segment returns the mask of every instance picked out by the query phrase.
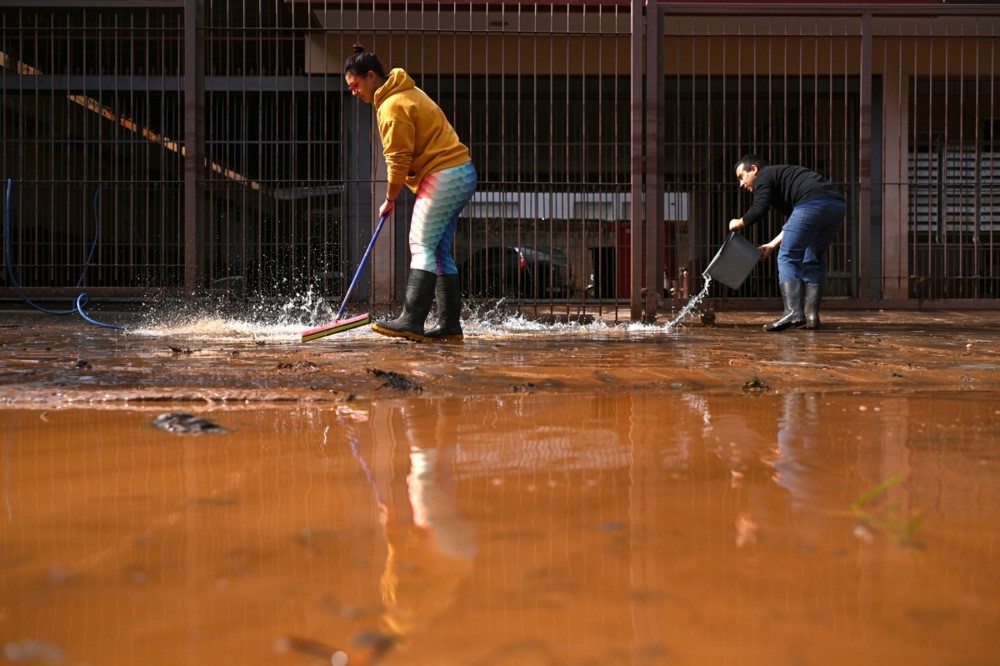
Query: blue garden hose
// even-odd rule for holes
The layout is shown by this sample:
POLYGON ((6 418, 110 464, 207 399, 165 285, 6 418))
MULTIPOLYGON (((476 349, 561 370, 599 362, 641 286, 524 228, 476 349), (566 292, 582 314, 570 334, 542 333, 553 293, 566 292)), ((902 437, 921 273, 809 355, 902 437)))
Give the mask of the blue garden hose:
MULTIPOLYGON (((83 309, 83 305, 88 301, 86 292, 79 294, 75 300, 75 308, 67 310, 52 310, 41 306, 31 300, 24 291, 17 279, 12 250, 11 208, 12 192, 13 187, 12 180, 8 178, 4 210, 4 245, 7 270, 11 283, 17 292, 26 303, 35 309, 46 314, 63 315, 77 313, 87 322, 101 327, 124 330, 123 326, 100 322, 87 315, 83 309)), ((75 286, 79 287, 83 285, 87 268, 92 260, 98 244, 100 229, 100 221, 97 205, 100 194, 100 187, 94 194, 93 207, 96 224, 95 235, 81 274, 75 286)))

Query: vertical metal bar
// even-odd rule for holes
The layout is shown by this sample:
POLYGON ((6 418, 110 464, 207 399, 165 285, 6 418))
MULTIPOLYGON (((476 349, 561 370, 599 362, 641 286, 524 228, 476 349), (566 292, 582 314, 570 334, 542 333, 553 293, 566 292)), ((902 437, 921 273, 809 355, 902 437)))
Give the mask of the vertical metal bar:
MULTIPOLYGON (((729 48, 731 41, 731 31, 725 27, 729 21, 723 17, 721 22, 722 28, 721 77, 719 90, 720 102, 721 134, 720 138, 722 146, 734 145, 738 151, 742 148, 738 142, 738 114, 731 111, 730 96, 730 83, 734 78, 730 72, 730 61, 729 48), (730 120, 730 116, 735 116, 737 125, 734 133, 730 120)), ((734 157, 724 154, 722 159, 723 165, 720 175, 723 179, 718 185, 720 189, 725 188, 731 181, 729 163, 740 158, 739 154, 734 157)), ((688 258, 694 256, 696 234, 692 220, 688 220, 688 258)), ((677 277, 679 286, 685 269, 689 271, 694 267, 685 265, 677 277)), ((722 214, 720 223, 725 226, 727 215, 722 214)), ((723 197, 727 204, 723 205, 724 209, 728 207, 729 197, 723 197)), ((738 214, 733 206, 733 214, 738 214)), ((740 54, 737 50, 737 61, 740 54)), ((710 88, 709 95, 713 94, 710 88)))
MULTIPOLYGON (((404 270, 397 270, 397 257, 406 254, 403 245, 407 232, 404 210, 397 207, 393 217, 400 223, 389 225, 387 242, 375 246, 372 253, 372 293, 377 302, 385 304, 400 300, 396 296, 401 293, 404 270)), ((381 154, 382 144, 374 119, 375 115, 362 104, 359 111, 370 119, 368 145, 370 152, 367 158, 369 168, 364 182, 358 185, 368 190, 372 202, 360 210, 366 233, 370 234, 374 229, 373 212, 382 200, 387 186, 387 169, 381 154)), ((388 41, 380 55, 385 66, 391 68, 396 66, 407 67, 402 59, 405 55, 405 35, 404 39, 388 41), (402 43, 400 49, 396 49, 396 43, 402 43), (400 51, 404 56, 397 55, 400 51)), ((388 5, 384 11, 385 28, 387 32, 393 31, 398 23, 393 5, 388 5)), ((378 53, 382 46, 373 47, 378 42, 376 34, 371 34, 372 51, 378 53)), ((377 13, 372 23, 375 31, 380 29, 377 13)))
MULTIPOLYGON (((567 192, 576 189, 577 193, 576 200, 583 201, 584 188, 575 188, 572 182, 575 175, 579 182, 585 181, 586 164, 582 161, 577 162, 580 171, 574 175, 572 153, 574 145, 573 128, 571 120, 571 109, 575 96, 571 57, 571 50, 574 38, 571 21, 572 15, 567 5, 566 12, 567 27, 563 50, 565 89, 565 97, 563 101, 563 117, 567 119, 563 128, 564 137, 563 164, 564 182, 560 187, 562 196, 573 199, 567 192)), ((544 246, 551 255, 555 242, 555 230, 553 226, 557 216, 550 215, 545 229, 544 246)), ((587 113, 587 99, 581 89, 579 101, 579 114, 584 117, 587 113)), ((547 275, 541 280, 537 280, 538 272, 544 268, 540 265, 536 271, 536 284, 551 285, 551 275, 547 275)), ((572 205, 568 200, 564 223, 568 225, 568 221, 572 214, 572 205)), ((548 294, 538 294, 548 298, 550 314, 553 306, 553 295, 550 290, 548 294)), ((586 84, 582 77, 577 77, 581 87, 586 84)))
POLYGON ((788 111, 781 104, 783 98, 778 95, 783 94, 779 87, 781 82, 776 71, 775 36, 774 17, 769 15, 764 40, 767 51, 767 67, 768 113, 767 133, 769 142, 774 146, 778 147, 782 162, 788 162, 788 150, 786 136, 778 133, 787 131, 788 124, 784 114, 788 111), (775 126, 780 123, 780 127, 775 126))
MULTIPOLYGON (((660 146, 663 133, 664 112, 662 59, 664 32, 662 14, 655 0, 647 4, 647 58, 652 75, 647 77, 648 113, 646 117, 647 128, 646 203, 646 216, 643 234, 633 234, 633 243, 636 236, 644 236, 645 248, 643 284, 645 291, 643 320, 646 324, 655 322, 659 306, 663 269, 663 172, 660 146)), ((633 302, 640 285, 632 281, 633 302)))
POLYGON ((184 0, 184 37, 183 42, 184 76, 184 211, 184 288, 191 295, 202 285, 203 269, 202 244, 200 236, 204 225, 204 166, 205 162, 204 139, 204 92, 203 17, 204 5, 202 0, 184 0))
MULTIPOLYGON (((116 123, 110 127, 98 117, 95 123, 97 130, 97 148, 95 152, 98 167, 96 182, 84 189, 85 200, 88 204, 94 201, 95 190, 114 180, 115 174, 115 167, 113 163, 107 165, 109 173, 105 174, 106 162, 104 154, 113 155, 114 149, 113 143, 116 132, 116 123)), ((95 68, 96 90, 93 94, 100 104, 110 103, 114 109, 113 96, 105 94, 104 85, 105 84, 103 55, 104 37, 104 13, 99 11, 96 15, 96 27, 93 39, 93 48, 96 61, 95 68)), ((95 263, 88 272, 100 283, 100 275, 104 272, 105 254, 99 242, 95 249, 95 263)), ((87 211, 83 221, 92 220, 95 212, 94 205, 86 206, 87 211)), ((81 245, 85 247, 87 242, 85 231, 88 225, 82 224, 80 231, 81 245)), ((87 259, 85 255, 81 260, 81 265, 86 267, 87 259)))
MULTIPOLYGON (((901 224, 900 237, 905 240, 906 256, 905 265, 900 261, 899 266, 901 275, 912 275, 918 280, 922 277, 916 273, 915 266, 919 218, 919 206, 918 197, 920 193, 917 176, 919 169, 918 117, 917 112, 919 97, 919 66, 920 38, 915 36, 913 46, 912 72, 910 78, 910 98, 906 112, 910 120, 910 130, 908 134, 908 146, 902 146, 907 156, 907 182, 909 191, 908 204, 909 213, 905 227, 901 224)), ((907 279, 905 292, 907 297, 911 295, 909 282, 907 279)), ((928 145, 927 159, 929 169, 932 153, 928 145)), ((928 213, 928 230, 933 222, 928 213)))
POLYGON ((987 296, 996 297, 1000 291, 1000 248, 996 231, 1000 228, 1000 195, 996 168, 999 162, 997 154, 997 132, 1000 128, 998 120, 996 83, 998 78, 998 73, 995 68, 997 60, 996 48, 997 44, 996 23, 993 21, 988 42, 990 47, 990 70, 988 74, 989 86, 989 112, 987 116, 990 120, 988 146, 989 163, 988 172, 988 194, 991 211, 987 235, 988 257, 986 272, 989 280, 987 296))
MULTIPOLYGON (((599 40, 597 47, 597 59, 598 65, 594 81, 595 88, 592 102, 597 110, 579 114, 581 118, 596 118, 595 136, 588 137, 586 124, 582 123, 577 149, 578 163, 585 164, 591 160, 586 160, 588 139, 594 140, 597 144, 594 154, 596 158, 596 167, 594 177, 585 174, 580 178, 586 183, 592 183, 589 187, 584 184, 582 196, 586 198, 595 193, 612 191, 607 185, 604 175, 605 154, 604 143, 604 40, 599 40)), ((572 296, 573 291, 571 287, 573 254, 571 227, 575 227, 582 246, 587 234, 590 215, 577 213, 572 222, 567 220, 561 245, 566 248, 569 263, 566 267, 566 297, 572 296)), ((580 39, 585 45, 589 37, 587 30, 588 9, 584 7, 580 39)), ((585 71, 582 77, 580 95, 585 103, 592 97, 587 92, 588 79, 585 71)), ((599 29, 605 15, 603 7, 597 7, 594 11, 596 15, 596 23, 599 29)), ((570 312, 568 299, 565 304, 567 318, 570 312)), ((616 224, 621 224, 617 215, 611 214, 616 224)), ((617 33, 611 35, 612 45, 617 39, 617 33)))
POLYGON ((662 289, 658 286, 663 282, 663 202, 664 180, 662 155, 660 145, 663 139, 664 121, 663 54, 665 42, 664 36, 663 15, 657 3, 647 3, 646 28, 647 62, 645 70, 651 74, 646 77, 647 112, 646 117, 646 147, 648 158, 646 169, 646 215, 640 232, 632 228, 632 320, 636 320, 636 303, 642 304, 641 320, 646 323, 655 323, 662 289), (644 246, 640 254, 638 244, 644 246), (645 298, 642 290, 645 286, 645 298))
MULTIPOLYGON (((22 216, 15 215, 11 222, 14 232, 14 237, 18 239, 12 249, 12 264, 19 268, 20 282, 22 286, 30 284, 31 266, 27 260, 30 252, 28 233, 29 229, 28 220, 22 216)), ((16 104, 14 107, 18 112, 13 121, 15 135, 21 137, 32 136, 28 129, 29 115, 26 111, 27 105, 27 94, 22 76, 17 82, 16 104)), ((17 210, 23 210, 24 204, 32 194, 31 188, 37 189, 41 183, 33 182, 28 178, 23 178, 11 195, 17 210)), ((26 24, 29 19, 23 11, 18 14, 16 25, 16 31, 11 37, 19 53, 24 51, 23 43, 26 38, 26 24)), ((26 141, 23 137, 12 157, 14 162, 22 171, 26 171, 26 163, 31 147, 26 145, 26 141)))
MULTIPOLYGON (((532 215, 536 215, 537 206, 541 205, 544 192, 540 182, 541 178, 542 150, 540 139, 543 133, 541 123, 529 123, 527 131, 523 133, 525 143, 531 143, 531 165, 530 176, 526 177, 518 167, 515 187, 515 191, 527 190, 527 183, 538 183, 537 187, 532 189, 532 208, 519 204, 511 228, 506 225, 501 229, 500 241, 501 247, 506 247, 508 243, 518 244, 525 215, 529 209, 532 215)), ((538 69, 532 68, 526 84, 522 84, 522 89, 526 89, 530 111, 518 118, 538 118, 543 107, 538 82, 538 69)), ((541 31, 541 9, 535 4, 531 9, 531 30, 530 47, 532 55, 531 61, 539 62, 539 35, 541 31)), ((520 82, 523 63, 519 58, 517 78, 520 82)), ((505 259, 501 269, 506 275, 507 263, 505 259)), ((505 256, 505 252, 501 251, 500 256, 505 256)), ((505 275, 504 284, 509 279, 505 275)))
MULTIPOLYGON (((548 166, 548 172, 546 186, 546 197, 550 206, 554 208, 557 202, 558 182, 559 174, 557 166, 557 151, 556 142, 558 138, 558 129, 565 126, 565 121, 556 122, 556 110, 558 106, 558 93, 556 79, 557 74, 555 46, 556 24, 556 7, 549 5, 547 18, 549 27, 546 41, 548 49, 545 61, 552 63, 549 69, 547 82, 548 92, 548 127, 546 131, 548 137, 546 162, 548 166)), ((536 211, 529 229, 519 229, 518 246, 524 246, 527 242, 521 234, 526 233, 531 236, 531 247, 537 247, 537 230, 540 217, 536 211)), ((537 284, 532 283, 532 289, 529 293, 531 297, 537 296, 537 284)))
MULTIPOLYGON (((87 179, 96 171, 92 162, 98 145, 96 135, 99 122, 92 114, 83 114, 82 125, 83 151, 81 180, 76 186, 81 190, 85 188, 87 179)), ((79 48, 81 52, 82 70, 82 84, 79 91, 85 100, 90 97, 92 92, 93 57, 90 49, 89 20, 88 12, 84 10, 79 31, 79 48)), ((87 214, 86 197, 83 192, 77 192, 78 196, 74 200, 76 211, 75 215, 77 219, 86 219, 87 214)), ((71 233, 66 238, 76 240, 78 247, 68 249, 73 250, 80 248, 79 239, 71 233)), ((67 273, 66 278, 68 284, 69 278, 67 273)))
POLYGON ((958 160, 953 161, 953 155, 958 151, 953 151, 952 143, 950 115, 951 107, 950 91, 951 83, 950 42, 950 30, 946 22, 944 36, 940 41, 943 46, 944 54, 942 92, 943 99, 942 134, 942 162, 943 168, 939 176, 938 187, 941 194, 941 221, 939 239, 942 245, 943 259, 939 283, 942 296, 954 296, 951 256, 952 226, 950 211, 953 194, 949 186, 952 164, 959 166, 958 160))
MULTIPOLYGON (((926 103, 915 95, 914 113, 918 120, 922 111, 926 116, 926 126, 916 135, 917 143, 914 150, 919 149, 921 140, 925 143, 928 157, 927 190, 927 201, 928 221, 926 233, 922 239, 915 232, 914 237, 915 245, 911 262, 918 267, 923 260, 923 274, 918 276, 923 278, 927 286, 920 295, 925 297, 933 294, 940 285, 937 279, 933 248, 941 230, 942 219, 940 206, 942 202, 940 187, 937 181, 944 166, 938 143, 933 132, 936 95, 934 93, 934 67, 937 42, 932 25, 927 38, 929 46, 926 52, 927 62, 925 73, 921 78, 926 89, 926 103)), ((914 72, 921 72, 919 65, 914 72)))
MULTIPOLYGON (((908 230, 908 220, 912 219, 911 202, 913 190, 907 176, 908 172, 907 156, 912 154, 909 149, 911 116, 910 111, 912 96, 911 83, 914 73, 904 58, 905 52, 903 37, 903 28, 900 22, 897 33, 895 67, 896 94, 893 108, 886 104, 885 118, 899 118, 899 124, 884 133, 886 140, 885 163, 891 174, 895 193, 894 206, 885 206, 886 215, 883 220, 882 263, 883 282, 880 294, 882 298, 899 298, 908 294, 907 278, 908 230), (887 145, 890 136, 896 137, 893 146, 887 145)), ((886 96, 887 103, 891 97, 886 96)))
MULTIPOLYGON (((58 210, 57 203, 59 184, 59 178, 58 167, 50 163, 46 168, 47 173, 45 177, 49 181, 45 188, 48 192, 48 202, 49 210, 54 211, 58 210)), ((35 94, 39 101, 38 108, 43 108, 42 99, 46 100, 50 110, 52 127, 57 127, 56 120, 56 105, 60 97, 55 90, 55 84, 52 83, 47 91, 43 92, 39 90, 35 94)), ((70 253, 66 250, 67 267, 49 284, 60 284, 60 282, 68 282, 70 272, 68 268, 70 253)), ((34 23, 34 39, 36 43, 41 39, 42 21, 36 17, 34 23)), ((45 151, 46 155, 54 155, 57 149, 57 144, 53 135, 45 151)), ((73 238, 69 233, 71 224, 69 215, 62 222, 66 239, 73 238)), ((60 248, 51 247, 49 257, 59 256, 55 252, 60 248)), ((41 181, 42 175, 40 167, 36 180, 41 181)), ((50 25, 54 25, 54 17, 50 17, 50 25)), ((38 182, 36 186, 40 191, 42 183, 38 182)), ((34 136, 41 136, 37 132, 34 136)), ((64 210, 69 210, 68 205, 64 210)))
POLYGON ((631 319, 638 322, 642 316, 642 305, 639 287, 642 278, 639 260, 641 256, 641 234, 637 232, 641 227, 645 209, 643 201, 645 193, 644 179, 645 116, 647 112, 647 102, 643 88, 645 65, 650 66, 649 77, 662 76, 662 59, 649 60, 648 53, 644 48, 644 5, 649 13, 659 13, 657 0, 632 0, 631 5, 630 112, 631 132, 630 142, 631 156, 631 197, 630 212, 632 229, 630 254, 632 259, 631 274, 631 319))
MULTIPOLYGON (((782 54, 781 61, 781 126, 782 134, 781 138, 782 150, 786 162, 791 162, 791 147, 789 143, 790 138, 789 134, 790 128, 788 102, 788 25, 787 21, 782 21, 784 28, 784 34, 781 41, 782 54)), ((770 53, 776 31, 772 27, 768 44, 768 61, 774 60, 770 53)), ((776 77, 772 76, 772 83, 776 77)), ((772 89, 775 84, 771 83, 772 89)))
MULTIPOLYGON (((965 41, 964 27, 959 27, 958 40, 948 40, 949 44, 954 43, 958 50, 958 74, 957 79, 958 131, 956 158, 959 163, 958 223, 957 238, 957 270, 955 296, 964 298, 969 296, 969 288, 975 283, 968 272, 974 259, 967 256, 970 237, 967 231, 973 229, 969 212, 969 184, 970 172, 974 165, 974 148, 972 156, 973 160, 970 168, 969 152, 966 144, 965 87, 966 76, 965 65, 965 41)), ((973 111, 973 119, 976 117, 973 111)))
POLYGON ((858 232, 857 237, 858 297, 864 300, 869 299, 872 293, 870 257, 871 249, 871 210, 872 198, 871 194, 872 178, 871 164, 872 156, 871 144, 872 124, 872 13, 867 11, 862 13, 861 28, 860 81, 860 94, 859 179, 858 232))
MULTIPOLYGON (((984 281, 976 277, 984 275, 983 267, 981 259, 980 238, 980 222, 984 208, 982 199, 981 164, 983 157, 981 153, 982 139, 980 132, 980 52, 979 27, 977 24, 973 41, 974 45, 974 74, 972 78, 973 94, 973 129, 972 182, 972 213, 970 223, 972 251, 972 270, 973 282, 971 295, 977 298, 983 297, 982 289, 984 281)), ((962 39, 963 46, 966 40, 962 39)))
MULTIPOLYGON (((264 170, 267 154, 260 143, 262 107, 259 91, 256 97, 256 104, 252 105, 250 86, 254 83, 249 76, 250 61, 248 52, 247 23, 247 0, 242 0, 238 12, 226 12, 227 25, 229 37, 235 41, 234 55, 236 68, 235 73, 239 78, 239 107, 234 115, 238 131, 231 135, 238 138, 240 172, 248 172, 254 167, 262 184, 266 184, 268 173, 264 170), (255 155, 250 155, 251 144, 256 144, 257 151, 255 155)), ((256 292, 271 292, 276 282, 272 274, 278 270, 278 260, 275 254, 277 246, 276 239, 268 233, 272 221, 264 208, 261 194, 243 192, 239 198, 241 203, 240 221, 244 224, 251 224, 254 231, 254 255, 258 265, 256 292)), ((229 190, 238 191, 227 184, 229 190)))

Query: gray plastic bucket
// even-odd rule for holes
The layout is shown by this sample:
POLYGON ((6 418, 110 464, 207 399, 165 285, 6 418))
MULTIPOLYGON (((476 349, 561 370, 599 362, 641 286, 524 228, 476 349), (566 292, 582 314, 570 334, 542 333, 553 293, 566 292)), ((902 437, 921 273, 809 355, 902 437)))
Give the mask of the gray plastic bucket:
POLYGON ((741 286, 762 255, 759 249, 739 233, 731 232, 702 275, 722 283, 735 290, 741 286))

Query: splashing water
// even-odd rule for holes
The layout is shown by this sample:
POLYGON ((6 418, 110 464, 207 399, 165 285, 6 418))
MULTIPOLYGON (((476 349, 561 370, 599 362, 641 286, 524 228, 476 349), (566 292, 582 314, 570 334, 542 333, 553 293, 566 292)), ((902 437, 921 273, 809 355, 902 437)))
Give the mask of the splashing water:
POLYGON ((669 330, 676 326, 687 316, 697 309, 707 294, 711 281, 711 276, 705 275, 705 283, 701 291, 696 295, 690 298, 688 302, 671 322, 665 325, 665 330, 669 330))
POLYGON ((202 341, 242 339, 259 341, 284 342, 299 340, 303 329, 321 322, 332 321, 337 311, 321 295, 310 289, 304 293, 296 295, 286 302, 280 303, 257 301, 244 304, 239 313, 233 313, 231 307, 203 307, 190 311, 183 307, 174 310, 164 309, 150 312, 145 318, 145 323, 133 331, 140 335, 155 337, 179 336, 202 341))
MULTIPOLYGON (((283 303, 253 303, 242 313, 215 311, 165 314, 161 309, 146 318, 146 324, 132 331, 139 335, 154 337, 181 337, 193 340, 222 342, 240 340, 285 344, 290 343, 299 344, 303 330, 331 321, 336 316, 336 308, 311 289, 283 303)), ((502 339, 515 335, 520 338, 537 336, 546 338, 587 336, 613 339, 649 335, 655 336, 679 326, 686 317, 697 310, 707 294, 711 281, 710 276, 704 276, 706 281, 701 292, 691 298, 673 320, 662 326, 633 322, 625 326, 617 326, 597 319, 591 323, 566 322, 562 323, 543 322, 525 316, 516 305, 503 301, 484 303, 466 302, 467 312, 462 324, 468 337, 486 339, 502 339)), ((367 326, 337 334, 338 340, 371 335, 367 326)))
MULTIPOLYGON (((199 342, 229 342, 242 340, 278 344, 300 344, 303 330, 332 321, 336 315, 336 308, 310 289, 294 296, 284 303, 249 303, 240 313, 209 308, 195 312, 161 309, 150 312, 143 324, 131 331, 137 335, 162 338, 177 337, 199 342)), ((488 340, 501 340, 512 336, 549 338, 560 337, 615 337, 646 333, 653 335, 661 330, 654 327, 614 326, 598 319, 591 323, 567 322, 560 323, 544 322, 525 316, 518 306, 502 299, 495 302, 465 301, 466 314, 462 321, 467 337, 488 340)), ((336 335, 336 339, 360 338, 373 335, 366 325, 336 335)), ((436 315, 431 314, 427 325, 432 325, 436 315)), ((357 312, 346 312, 344 317, 351 316, 357 312)))

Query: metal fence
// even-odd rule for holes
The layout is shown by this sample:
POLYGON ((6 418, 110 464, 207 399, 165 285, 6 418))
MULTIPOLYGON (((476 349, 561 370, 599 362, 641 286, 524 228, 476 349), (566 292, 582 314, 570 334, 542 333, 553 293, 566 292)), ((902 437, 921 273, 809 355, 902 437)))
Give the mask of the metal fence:
MULTIPOLYGON (((838 183, 849 202, 846 228, 831 250, 829 293, 862 304, 922 303, 931 298, 941 305, 979 305, 1000 295, 1000 240, 998 236, 997 127, 1000 74, 1000 18, 995 7, 801 6, 714 7, 710 4, 661 4, 659 10, 663 39, 657 67, 662 79, 662 149, 658 156, 664 187, 690 198, 689 216, 667 235, 667 261, 697 273, 723 238, 728 220, 739 216, 749 203, 736 187, 733 162, 750 151, 767 156, 771 162, 801 164, 815 169, 838 183)), ((736 295, 721 286, 712 289, 715 296, 777 296, 773 269, 763 264, 736 295)), ((775 213, 763 229, 748 232, 759 243, 776 236, 783 220, 775 213)))
MULTIPOLYGON (((336 299, 343 291, 370 235, 383 171, 370 108, 351 98, 342 81, 342 64, 356 41, 378 54, 387 65, 404 67, 443 108, 471 150, 481 185, 461 220, 455 250, 469 299, 506 299, 566 312, 631 303, 633 317, 687 298, 723 237, 726 223, 746 206, 733 177, 734 160, 751 150, 818 169, 840 184, 850 202, 848 227, 832 250, 830 292, 845 303, 981 305, 1000 291, 997 207, 998 14, 995 8, 873 11, 864 7, 752 8, 625 2, 543 3, 383 3, 209 0, 202 2, 75 3, 71 9, 41 2, 0 8, 0 156, 5 199, 3 298, 27 293, 66 297, 84 285, 95 294, 146 299, 150 293, 222 293, 287 300, 308 292, 336 299), (657 27, 643 35, 637 8, 657 27)), ((405 222, 413 202, 405 196, 395 224, 381 245, 359 295, 387 300, 401 288, 407 261, 405 222)), ((747 304, 776 296, 772 265, 763 264, 737 293, 717 286, 711 296, 747 304)), ((773 217, 757 242, 776 232, 781 220, 773 217)))
POLYGON ((58 289, 77 285, 144 288, 177 285, 182 261, 178 223, 182 190, 180 176, 182 96, 179 84, 182 43, 180 10, 86 11, 0 8, 0 161, 5 188, 5 242, 3 286, 58 289))

